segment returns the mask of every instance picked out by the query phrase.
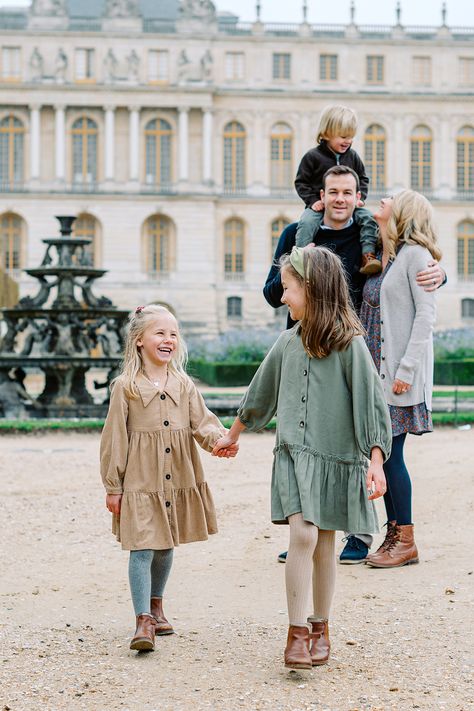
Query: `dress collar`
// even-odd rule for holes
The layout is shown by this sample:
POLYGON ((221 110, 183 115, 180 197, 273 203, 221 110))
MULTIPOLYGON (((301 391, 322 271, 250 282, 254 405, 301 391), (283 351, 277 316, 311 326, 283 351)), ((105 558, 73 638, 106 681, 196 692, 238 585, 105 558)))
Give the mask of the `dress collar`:
POLYGON ((136 385, 139 392, 144 407, 147 407, 156 395, 163 393, 163 392, 170 397, 177 406, 179 405, 181 387, 181 383, 178 379, 172 372, 168 371, 167 379, 165 387, 162 390, 154 385, 141 373, 138 374, 136 378, 136 385))

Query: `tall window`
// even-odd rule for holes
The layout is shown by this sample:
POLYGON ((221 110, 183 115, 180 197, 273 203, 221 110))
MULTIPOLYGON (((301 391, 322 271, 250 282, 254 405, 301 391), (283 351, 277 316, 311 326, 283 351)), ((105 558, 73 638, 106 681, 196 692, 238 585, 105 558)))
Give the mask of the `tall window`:
POLYGON ((18 215, 10 214, 5 214, 0 217, 0 268, 7 272, 19 269, 21 268, 21 254, 22 232, 22 220, 18 215))
POLYGON ((21 77, 21 60, 20 47, 2 47, 1 58, 1 75, 3 80, 8 81, 18 81, 21 77))
POLYGON ((432 82, 432 61, 430 56, 413 56, 413 81, 416 86, 430 86, 432 82))
POLYGON ((165 216, 161 215, 154 215, 147 220, 145 226, 146 254, 146 271, 151 274, 166 274, 170 272, 173 266, 174 257, 173 244, 173 233, 171 220, 165 216))
POLYGON ((226 278, 235 278, 241 276, 244 271, 244 242, 245 238, 244 225, 242 221, 235 218, 227 220, 224 226, 224 270, 226 278))
POLYGON ((457 234, 457 266, 458 278, 463 281, 474 281, 474 222, 469 220, 465 220, 458 225, 457 234))
POLYGON ((459 83, 463 86, 474 86, 474 57, 459 57, 459 83))
POLYGON ((169 81, 169 52, 166 50, 150 50, 148 53, 148 81, 151 83, 163 83, 169 81))
POLYGON ((84 238, 92 240, 84 249, 86 260, 92 267, 95 263, 95 257, 97 237, 98 228, 97 221, 93 216, 86 214, 82 214, 78 216, 73 225, 73 236, 77 238, 84 238))
POLYGON ((370 181, 371 189, 382 191, 386 186, 386 135, 384 129, 379 125, 373 124, 367 128, 364 139, 365 155, 365 164, 370 181))
POLYGON ((225 56, 225 78, 229 80, 240 80, 244 79, 245 61, 245 56, 243 52, 227 52, 225 56))
POLYGON ((85 117, 81 117, 74 122, 71 129, 72 145, 73 183, 81 185, 93 186, 97 181, 97 160, 98 138, 98 128, 96 122, 89 118, 85 117))
POLYGON ((285 217, 279 217, 271 223, 271 258, 272 260, 281 234, 284 229, 288 226, 289 222, 285 217))
POLYGON ((462 318, 470 319, 474 319, 474 299, 470 298, 463 298, 461 304, 461 314, 462 318))
POLYGON ((289 80, 291 77, 291 55, 288 53, 273 53, 273 71, 272 73, 273 79, 278 79, 289 80))
POLYGON ((75 77, 77 81, 90 82, 95 80, 95 53, 93 48, 78 48, 75 52, 75 77))
POLYGON ((244 189, 245 185, 245 161, 246 133, 244 127, 238 121, 232 121, 225 126, 223 135, 224 141, 224 188, 229 191, 236 191, 244 189))
POLYGON ((273 126, 271 136, 271 188, 291 188, 293 181, 292 152, 292 144, 293 136, 291 128, 286 123, 278 123, 273 126))
POLYGON ((474 192, 474 128, 471 126, 464 126, 458 133, 456 145, 457 147, 457 191, 474 192))
POLYGON ((321 54, 319 58, 319 73, 321 81, 336 81, 338 77, 338 56, 333 54, 321 54))
POLYGON ((414 128, 411 135, 411 187, 416 190, 422 190, 430 189, 432 185, 432 136, 431 131, 427 126, 419 125, 414 128))
POLYGON ((145 128, 145 149, 146 153, 145 162, 145 180, 147 184, 151 184, 158 185, 164 188, 169 187, 172 181, 171 161, 172 143, 172 127, 168 122, 162 119, 154 119, 147 124, 145 128))
POLYGON ((240 319, 242 316, 242 298, 240 297, 232 296, 227 298, 227 317, 229 318, 240 319))
POLYGON ((21 186, 24 175, 24 125, 17 117, 10 115, 3 118, 0 122, 0 189, 5 190, 21 186))
POLYGON ((384 84, 384 56, 374 55, 368 55, 366 58, 366 73, 367 83, 374 84, 384 84))

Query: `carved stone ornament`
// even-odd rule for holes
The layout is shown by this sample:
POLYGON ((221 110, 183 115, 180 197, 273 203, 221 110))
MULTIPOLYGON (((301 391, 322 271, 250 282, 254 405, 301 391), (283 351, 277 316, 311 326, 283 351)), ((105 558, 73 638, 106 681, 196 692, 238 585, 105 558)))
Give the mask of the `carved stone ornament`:
POLYGON ((216 9, 214 3, 209 0, 182 0, 179 9, 180 19, 184 19, 208 21, 216 21, 216 9))
POLYGON ((34 16, 52 16, 56 17, 61 16, 67 16, 67 4, 66 0, 32 0, 31 9, 31 14, 34 16))
POLYGON ((105 16, 109 18, 120 18, 139 17, 140 13, 138 0, 107 0, 105 16))

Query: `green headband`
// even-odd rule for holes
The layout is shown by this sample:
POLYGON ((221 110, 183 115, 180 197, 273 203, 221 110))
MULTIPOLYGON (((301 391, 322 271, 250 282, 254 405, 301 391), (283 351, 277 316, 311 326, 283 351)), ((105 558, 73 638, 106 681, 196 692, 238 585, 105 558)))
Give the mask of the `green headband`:
POLYGON ((304 253, 303 248, 298 247, 294 246, 291 252, 290 257, 290 263, 300 276, 304 278, 305 274, 304 269, 304 253))

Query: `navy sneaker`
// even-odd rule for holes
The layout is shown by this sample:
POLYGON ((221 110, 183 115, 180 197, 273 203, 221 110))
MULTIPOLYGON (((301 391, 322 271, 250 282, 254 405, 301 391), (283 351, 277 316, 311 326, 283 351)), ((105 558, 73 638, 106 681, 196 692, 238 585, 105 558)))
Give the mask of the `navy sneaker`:
POLYGON ((364 562, 368 554, 369 548, 362 540, 353 535, 349 535, 348 537, 343 539, 347 542, 339 557, 339 562, 342 564, 358 564, 364 562))
POLYGON ((283 552, 278 555, 278 562, 285 563, 286 563, 287 553, 287 551, 283 552))

